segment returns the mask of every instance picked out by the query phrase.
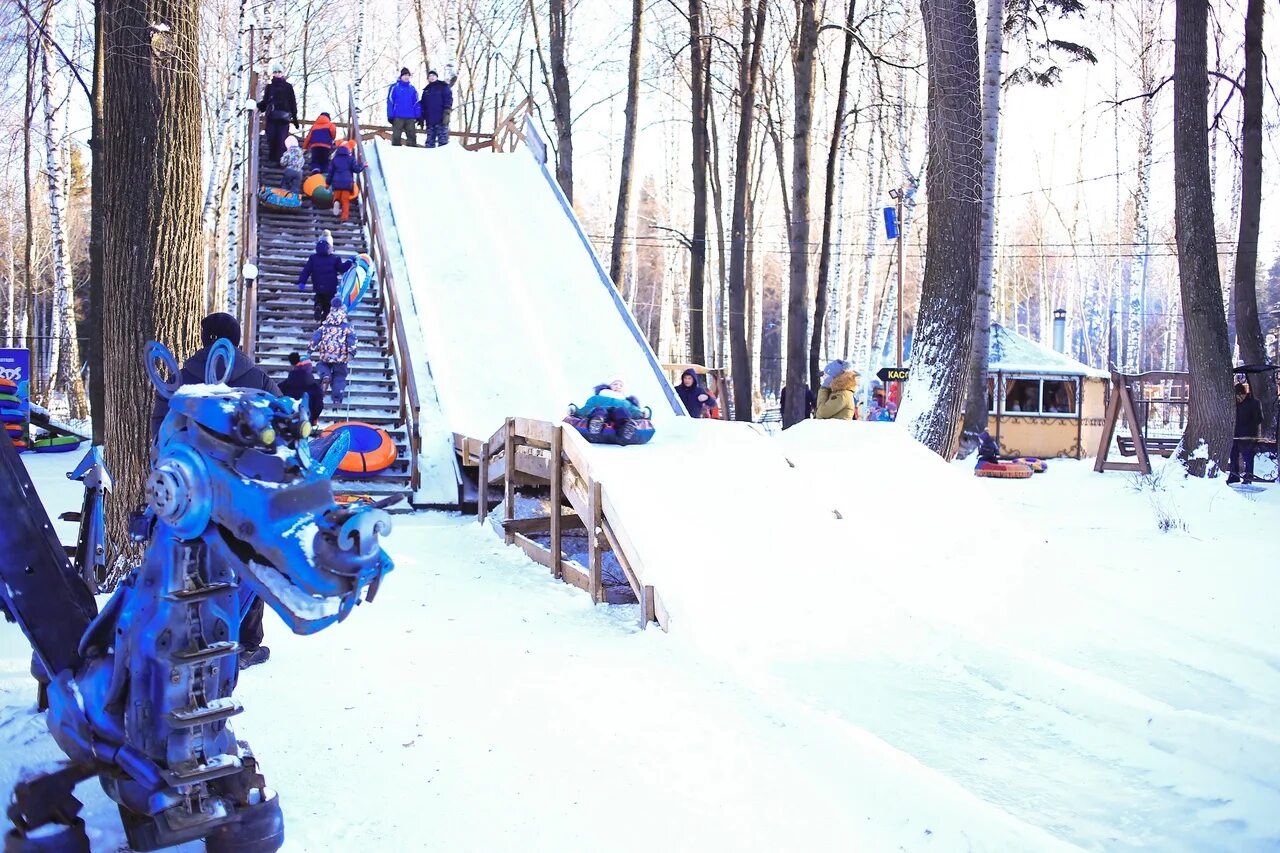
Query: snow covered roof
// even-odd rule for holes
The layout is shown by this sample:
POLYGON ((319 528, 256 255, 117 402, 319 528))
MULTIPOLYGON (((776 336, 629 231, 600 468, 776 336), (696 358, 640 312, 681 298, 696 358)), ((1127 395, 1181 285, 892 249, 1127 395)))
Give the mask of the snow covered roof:
POLYGON ((1086 365, 1060 352, 1016 333, 997 323, 991 323, 988 372, 1054 374, 1108 378, 1107 372, 1086 365))

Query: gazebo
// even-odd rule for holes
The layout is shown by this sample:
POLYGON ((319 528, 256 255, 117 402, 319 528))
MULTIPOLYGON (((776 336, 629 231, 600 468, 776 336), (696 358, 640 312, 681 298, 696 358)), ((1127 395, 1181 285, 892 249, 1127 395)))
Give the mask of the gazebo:
POLYGON ((1090 367, 1060 352, 1016 333, 997 323, 992 323, 989 348, 987 401, 990 420, 988 431, 997 439, 1002 455, 1017 456, 1084 458, 1088 448, 1097 447, 1104 421, 1108 375, 1105 371, 1090 367))

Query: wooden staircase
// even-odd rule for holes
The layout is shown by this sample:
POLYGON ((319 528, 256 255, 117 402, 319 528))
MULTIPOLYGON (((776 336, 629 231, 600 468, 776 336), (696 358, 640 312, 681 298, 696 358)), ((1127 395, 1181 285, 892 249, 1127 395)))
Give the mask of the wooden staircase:
MULTIPOLYGON (((350 221, 344 223, 329 211, 306 205, 300 211, 280 211, 257 205, 257 240, 256 329, 253 354, 259 365, 279 383, 289 374, 288 354, 295 351, 306 357, 312 335, 320 323, 314 320, 312 288, 299 292, 296 283, 303 266, 326 229, 332 233, 335 252, 367 252, 362 202, 352 201, 350 221)), ((334 477, 335 492, 380 497, 401 493, 411 495, 413 488, 409 439, 402 413, 400 385, 389 346, 381 282, 377 282, 349 317, 357 336, 357 351, 348 368, 347 398, 339 408, 327 398, 320 428, 345 420, 363 421, 387 430, 397 447, 398 457, 391 467, 375 475, 354 478, 339 474, 334 477)), ((260 145, 264 155, 259 160, 258 185, 264 187, 282 186, 282 171, 278 164, 265 161, 265 139, 260 145)))

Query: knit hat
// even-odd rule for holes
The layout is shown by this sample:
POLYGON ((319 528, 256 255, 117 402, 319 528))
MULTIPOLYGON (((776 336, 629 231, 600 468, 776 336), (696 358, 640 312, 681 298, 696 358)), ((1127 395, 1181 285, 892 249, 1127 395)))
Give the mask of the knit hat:
POLYGON ((330 306, 331 309, 344 308, 343 301, 340 297, 335 296, 331 301, 330 306))
POLYGON ((332 251, 332 244, 322 236, 321 238, 317 239, 315 246, 316 253, 323 255, 329 255, 332 251))
POLYGON ((284 71, 283 65, 279 62, 273 62, 271 66, 270 70, 273 75, 278 73, 283 75, 284 71))
POLYGON ((403 77, 407 75, 411 76, 411 71, 406 67, 402 67, 400 70, 399 76, 403 77))
POLYGON ((201 322, 201 338, 204 346, 210 346, 223 337, 230 340, 233 345, 238 346, 241 338, 241 329, 237 320, 229 314, 221 312, 217 312, 207 315, 201 322))
POLYGON ((829 388, 833 379, 841 373, 850 368, 849 363, 839 358, 828 363, 824 369, 821 380, 821 386, 825 388, 829 388))
POLYGON ((297 138, 291 135, 286 137, 285 144, 285 149, 292 149, 297 148, 299 144, 297 138))
POLYGON ((436 76, 438 79, 438 73, 434 70, 430 70, 427 72, 428 76, 436 76))
POLYGON ((295 366, 299 364, 301 360, 301 355, 297 352, 291 352, 288 356, 288 361, 291 365, 295 366))

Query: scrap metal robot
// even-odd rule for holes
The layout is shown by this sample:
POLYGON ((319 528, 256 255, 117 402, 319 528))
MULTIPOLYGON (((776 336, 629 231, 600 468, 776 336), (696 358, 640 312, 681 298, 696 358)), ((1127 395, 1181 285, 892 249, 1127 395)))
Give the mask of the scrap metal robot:
POLYGON ((148 372, 171 409, 158 434, 147 485, 148 506, 134 526, 134 538, 146 542, 144 556, 98 613, 92 590, 81 573, 104 549, 84 546, 87 528, 100 547, 102 474, 85 478, 85 464, 70 475, 87 483, 79 568, 72 566, 13 447, 0 439, 0 495, 8 514, 0 530, 0 608, 21 626, 36 652, 32 670, 44 675, 48 729, 69 759, 61 770, 18 783, 8 813, 15 827, 5 836, 5 853, 90 850, 73 787, 95 775, 118 806, 130 847, 143 852, 202 838, 212 852, 269 853, 283 845, 283 819, 277 795, 268 786, 248 745, 234 736, 229 720, 244 709, 233 696, 239 671, 238 629, 254 595, 261 597, 297 634, 311 634, 345 618, 361 599, 371 601, 392 562, 378 544, 391 528, 382 506, 335 504, 330 478, 346 449, 345 437, 332 442, 319 460, 313 455, 305 404, 259 391, 229 388, 224 384, 235 356, 229 341, 219 341, 210 352, 204 385, 177 386, 178 363, 167 349, 152 342, 146 353, 148 372))

